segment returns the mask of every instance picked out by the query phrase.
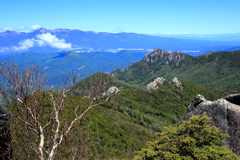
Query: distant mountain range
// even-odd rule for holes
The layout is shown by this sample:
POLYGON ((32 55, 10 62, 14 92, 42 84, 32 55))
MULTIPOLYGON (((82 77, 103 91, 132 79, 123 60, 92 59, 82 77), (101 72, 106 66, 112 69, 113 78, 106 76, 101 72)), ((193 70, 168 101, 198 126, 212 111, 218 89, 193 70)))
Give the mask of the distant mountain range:
POLYGON ((166 33, 162 34, 148 34, 151 35, 163 37, 176 38, 188 39, 197 40, 205 40, 222 41, 239 41, 240 39, 240 33, 233 33, 217 34, 198 34, 182 33, 166 33))
POLYGON ((0 53, 1 55, 13 53, 26 53, 24 52, 44 53, 55 52, 61 50, 68 50, 80 52, 85 51, 108 51, 115 52, 121 50, 132 50, 151 51, 156 48, 161 48, 168 51, 172 51, 179 50, 180 52, 189 54, 195 56, 202 54, 208 51, 216 51, 229 50, 234 47, 239 46, 240 42, 240 39, 237 38, 233 39, 227 39, 221 38, 220 40, 212 39, 207 39, 201 40, 197 39, 189 39, 182 37, 162 37, 165 35, 155 36, 143 34, 129 33, 114 33, 83 31, 79 30, 61 29, 50 30, 42 28, 31 32, 26 33, 24 32, 20 32, 10 31, 0 32, 0 53))

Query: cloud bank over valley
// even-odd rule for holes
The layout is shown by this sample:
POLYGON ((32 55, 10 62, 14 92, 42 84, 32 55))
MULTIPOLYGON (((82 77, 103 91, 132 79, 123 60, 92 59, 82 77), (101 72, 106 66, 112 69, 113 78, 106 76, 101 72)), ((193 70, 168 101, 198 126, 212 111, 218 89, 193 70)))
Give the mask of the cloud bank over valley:
POLYGON ((65 39, 59 39, 54 35, 53 35, 50 33, 44 33, 36 35, 36 38, 26 39, 20 42, 18 46, 14 46, 9 48, 10 47, 4 47, 0 49, 0 52, 13 51, 25 51, 29 49, 29 48, 36 47, 49 47, 64 50, 69 50, 72 48, 72 44, 71 43, 67 43, 66 44, 65 39))

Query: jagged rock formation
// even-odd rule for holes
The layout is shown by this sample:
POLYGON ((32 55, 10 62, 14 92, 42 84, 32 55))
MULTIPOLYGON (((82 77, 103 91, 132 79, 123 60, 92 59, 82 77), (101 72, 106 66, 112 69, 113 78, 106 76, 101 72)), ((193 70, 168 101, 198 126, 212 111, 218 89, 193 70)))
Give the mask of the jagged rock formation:
POLYGON ((201 95, 197 95, 197 96, 193 98, 191 103, 188 107, 187 111, 180 121, 179 124, 183 122, 183 121, 187 121, 192 115, 199 115, 204 113, 205 111, 208 116, 212 117, 210 124, 215 126, 222 130, 224 134, 225 133, 231 136, 227 138, 226 142, 226 146, 234 152, 239 156, 240 156, 240 94, 234 94, 232 95, 228 95, 227 97, 216 100, 212 102, 213 101, 208 101, 201 95))
POLYGON ((166 81, 163 77, 159 77, 157 78, 152 82, 147 85, 146 90, 151 90, 158 89, 157 83, 158 84, 164 85, 162 84, 166 81))
POLYGON ((109 96, 110 96, 115 93, 117 93, 121 90, 119 89, 115 86, 111 86, 113 87, 110 87, 107 91, 102 94, 102 97, 109 96))
POLYGON ((178 66, 180 62, 180 61, 185 59, 185 56, 178 51, 170 52, 159 49, 157 49, 153 50, 150 54, 145 54, 144 59, 145 62, 153 63, 159 61, 157 60, 161 59, 162 63, 167 65, 170 64, 171 61, 173 61, 177 64, 175 65, 178 66))
POLYGON ((5 105, 4 105, 2 96, 0 93, 0 159, 9 160, 11 159, 11 138, 10 134, 9 117, 8 112, 5 105))
POLYGON ((178 81, 177 77, 174 77, 172 81, 175 86, 181 89, 183 89, 183 86, 181 82, 179 81, 178 81))

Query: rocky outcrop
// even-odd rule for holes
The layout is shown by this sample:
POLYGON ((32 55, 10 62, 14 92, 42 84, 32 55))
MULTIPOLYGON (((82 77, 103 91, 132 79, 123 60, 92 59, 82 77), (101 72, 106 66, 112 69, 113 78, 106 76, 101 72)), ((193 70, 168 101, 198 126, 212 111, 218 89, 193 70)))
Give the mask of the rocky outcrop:
POLYGON ((159 59, 161 62, 161 63, 166 65, 170 64, 170 62, 174 61, 176 64, 177 67, 182 59, 183 61, 185 58, 184 54, 182 54, 178 51, 170 52, 159 49, 156 49, 154 50, 149 54, 145 54, 144 59, 144 61, 150 63, 154 63, 158 61, 159 59))
POLYGON ((163 77, 159 77, 157 78, 152 82, 147 85, 146 90, 151 90, 158 89, 157 83, 158 84, 164 85, 162 84, 166 81, 163 77))
POLYGON ((152 82, 151 82, 147 85, 146 90, 153 90, 158 89, 157 83, 154 81, 152 82))
POLYGON ((205 112, 208 116, 212 118, 210 124, 217 127, 225 133, 231 136, 227 138, 226 142, 226 146, 234 152, 239 156, 240 156, 240 94, 234 94, 232 95, 228 95, 227 97, 216 100, 212 102, 213 101, 207 101, 202 95, 198 95, 192 99, 192 101, 187 110, 185 114, 180 121, 179 124, 183 122, 183 121, 187 121, 193 115, 199 115, 204 113, 205 112))
MULTIPOLYGON (((158 89, 158 84, 164 85, 163 84, 165 83, 163 82, 167 82, 165 81, 167 80, 162 77, 159 77, 157 78, 152 82, 147 85, 146 90, 153 90, 158 89)), ((173 82, 168 82, 171 84, 172 84, 177 87, 181 89, 183 89, 183 86, 181 82, 179 81, 178 80, 175 76, 172 81, 173 82)))
POLYGON ((119 89, 115 86, 111 86, 113 87, 110 87, 107 91, 102 94, 102 97, 108 96, 108 97, 115 93, 117 93, 121 90, 119 89))
POLYGON ((11 159, 11 138, 10 134, 9 117, 8 112, 5 105, 4 106, 2 95, 0 95, 0 159, 2 159, 6 160, 11 159))
POLYGON ((175 76, 172 81, 175 86, 181 89, 183 89, 183 86, 181 82, 179 81, 178 80, 175 76))

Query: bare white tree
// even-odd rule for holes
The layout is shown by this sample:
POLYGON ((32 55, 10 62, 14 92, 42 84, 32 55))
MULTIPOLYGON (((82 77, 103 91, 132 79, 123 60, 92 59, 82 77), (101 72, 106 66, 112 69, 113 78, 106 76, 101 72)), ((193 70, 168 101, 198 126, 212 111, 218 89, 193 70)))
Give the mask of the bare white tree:
MULTIPOLYGON (((13 148, 21 148, 21 154, 25 153, 25 159, 31 159, 37 155, 40 160, 53 160, 58 153, 59 146, 62 145, 65 138, 70 135, 70 133, 87 113, 93 108, 106 103, 106 100, 99 100, 99 98, 106 88, 109 82, 108 80, 99 80, 93 77, 91 84, 93 84, 87 92, 88 94, 84 100, 88 102, 88 106, 83 106, 74 102, 74 96, 70 95, 72 89, 78 78, 73 73, 70 73, 67 79, 71 86, 70 88, 64 88, 58 91, 54 91, 54 87, 50 88, 50 89, 46 87, 46 78, 39 68, 33 65, 18 66, 15 62, 4 62, 0 64, 0 78, 1 82, 0 86, 0 90, 8 102, 8 107, 13 123, 11 123, 11 129, 13 136, 13 148), (66 119, 65 110, 71 110, 73 116, 68 116, 66 119), (24 142, 26 146, 19 146, 19 144, 23 144, 24 142)), ((14 158, 18 159, 20 155, 16 153, 14 158)), ((66 87, 67 82, 65 82, 66 87)))

